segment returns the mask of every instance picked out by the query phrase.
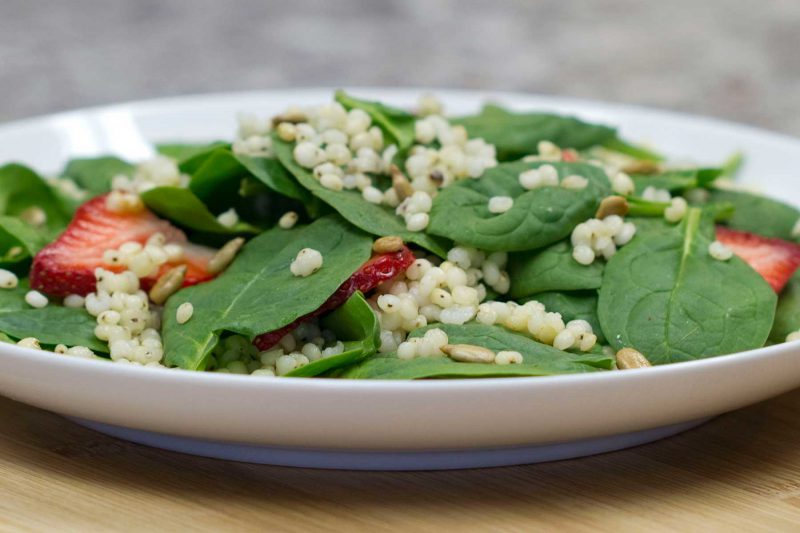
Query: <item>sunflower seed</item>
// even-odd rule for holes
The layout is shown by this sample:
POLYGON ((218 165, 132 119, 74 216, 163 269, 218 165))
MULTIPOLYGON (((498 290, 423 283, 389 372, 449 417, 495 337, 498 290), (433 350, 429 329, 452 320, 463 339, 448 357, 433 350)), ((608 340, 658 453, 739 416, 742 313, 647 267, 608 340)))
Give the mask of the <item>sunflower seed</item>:
POLYGON ((447 344, 440 348, 442 351, 455 361, 477 363, 494 363, 496 353, 489 349, 484 347, 466 344, 447 344))
POLYGON ((652 366, 645 356, 636 350, 631 348, 623 348, 616 353, 616 358, 617 368, 622 370, 627 369, 650 367, 652 366))
POLYGON ((181 265, 171 269, 161 276, 150 290, 149 295, 150 299, 156 304, 161 305, 173 294, 181 288, 187 271, 187 265, 181 265))
POLYGON ((209 273, 214 274, 221 272, 230 265, 245 242, 244 238, 238 237, 226 243, 212 258, 209 262, 207 269, 209 273))

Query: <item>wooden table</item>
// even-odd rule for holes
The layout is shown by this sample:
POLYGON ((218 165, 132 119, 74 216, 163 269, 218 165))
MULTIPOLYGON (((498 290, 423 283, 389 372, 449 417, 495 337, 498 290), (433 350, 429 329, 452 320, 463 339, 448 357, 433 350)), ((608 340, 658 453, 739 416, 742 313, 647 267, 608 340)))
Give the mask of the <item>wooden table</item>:
POLYGON ((465 471, 393 473, 348 472, 295 469, 243 464, 192 457, 131 444, 84 429, 55 415, 0 398, 0 530, 118 530, 195 530, 378 531, 399 529, 424 531, 515 530, 711 531, 800 530, 800 394, 798 390, 778 398, 717 419, 674 438, 629 450, 583 459, 528 466, 465 471))

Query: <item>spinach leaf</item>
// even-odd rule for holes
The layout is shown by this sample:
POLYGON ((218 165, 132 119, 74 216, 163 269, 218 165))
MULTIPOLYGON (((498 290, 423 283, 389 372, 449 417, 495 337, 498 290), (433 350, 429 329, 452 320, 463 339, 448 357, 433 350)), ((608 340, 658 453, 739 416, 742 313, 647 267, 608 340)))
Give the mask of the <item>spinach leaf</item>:
POLYGON ((722 175, 723 170, 719 168, 695 168, 697 169, 673 170, 658 174, 652 175, 635 175, 631 176, 634 182, 637 194, 641 194, 647 187, 651 186, 660 189, 665 189, 673 193, 680 192, 693 188, 702 188, 709 187, 716 179, 722 175))
POLYGON ((310 225, 289 230, 276 228, 263 233, 246 244, 231 266, 215 280, 179 291, 167 301, 164 316, 163 335, 167 365, 196 370, 205 369, 211 351, 217 343, 221 332, 228 331, 253 338, 259 334, 275 330, 319 308, 371 255, 372 239, 336 216, 320 218, 310 225), (301 249, 306 247, 316 249, 322 254, 324 263, 320 270, 308 277, 295 277, 288 268, 301 249), (184 302, 191 302, 195 313, 189 322, 179 326, 175 318, 177 308, 184 302))
POLYGON ((317 200, 306 189, 302 187, 277 159, 261 157, 256 157, 234 154, 234 156, 244 168, 258 180, 272 190, 290 198, 306 203, 311 203, 317 200))
POLYGON ((599 295, 598 314, 604 335, 615 349, 633 347, 657 364, 689 360, 736 352, 763 346, 771 327, 775 311, 776 295, 760 275, 736 256, 727 261, 714 260, 707 252, 715 231, 710 217, 703 217, 700 208, 691 208, 680 225, 665 230, 649 233, 644 239, 640 234, 607 262, 599 295))
POLYGON ((64 229, 71 220, 71 216, 55 192, 36 172, 22 165, 12 163, 0 167, 0 215, 6 215, 17 216, 28 208, 35 207, 41 208, 47 216, 44 228, 49 232, 49 236, 53 236, 64 229))
POLYGON ((572 247, 569 241, 561 241, 546 248, 537 251, 516 253, 509 256, 509 275, 511 282, 511 286, 509 294, 512 298, 519 298, 547 291, 567 291, 599 288, 601 284, 604 265, 603 261, 596 261, 589 265, 581 265, 572 258, 572 247))
POLYGON ((577 163, 514 162, 502 164, 486 171, 480 179, 461 181, 441 190, 434 200, 428 232, 448 238, 456 242, 491 251, 524 251, 546 246, 569 235, 577 224, 593 216, 601 199, 611 191, 605 171, 592 165, 577 163), (522 189, 518 177, 521 172, 538 167, 550 163, 557 169, 560 179, 576 173, 589 181, 584 189, 572 190, 556 186, 546 186, 531 190, 522 189), (495 196, 511 196, 514 200, 512 208, 501 214, 491 214, 488 208, 489 199, 495 196))
POLYGON ((0 331, 17 340, 28 337, 37 337, 42 345, 51 346, 62 344, 69 346, 85 346, 97 353, 108 353, 108 345, 94 336, 95 319, 83 310, 63 307, 51 304, 41 309, 29 309, 8 313, 0 314, 0 331))
POLYGON ((36 253, 48 243, 47 238, 40 232, 14 217, 0 216, 0 266, 18 262, 25 259, 33 257, 36 253))
POLYGON ((659 161, 664 161, 664 156, 644 146, 632 144, 617 137, 615 137, 604 142, 603 146, 608 149, 640 160, 659 161))
POLYGON ((335 92, 335 100, 348 110, 356 108, 364 111, 369 114, 375 124, 381 128, 389 140, 386 144, 396 143, 400 151, 413 145, 415 138, 415 116, 407 111, 377 102, 357 99, 340 90, 335 92))
POLYGON ((322 321, 323 326, 336 334, 337 339, 343 341, 345 348, 343 353, 333 356, 323 358, 289 372, 286 376, 293 377, 310 377, 319 375, 330 370, 353 364, 376 352, 380 343, 380 327, 376 314, 366 301, 361 293, 356 292, 343 305, 326 316, 322 321))
POLYGON ((411 379, 461 377, 533 376, 596 371, 613 368, 613 358, 602 354, 590 353, 578 354, 561 351, 500 327, 473 323, 462 325, 437 324, 413 331, 411 337, 420 337, 429 329, 435 327, 445 331, 451 344, 472 344, 486 347, 495 351, 514 350, 522 354, 524 363, 515 365, 504 365, 456 362, 448 358, 419 358, 411 360, 399 360, 395 354, 378 354, 336 375, 352 379, 411 379))
POLYGON ((242 165, 233 155, 230 151, 224 148, 219 148, 210 153, 200 166, 192 173, 189 188, 212 212, 220 212, 226 210, 236 203, 239 198, 239 190, 242 178, 247 177, 248 173, 242 165))
POLYGON ((273 148, 278 158, 285 168, 295 176, 301 185, 334 209, 351 224, 373 235, 384 236, 396 235, 402 237, 404 241, 414 243, 442 257, 446 257, 447 245, 445 241, 422 232, 412 232, 407 230, 403 219, 395 214, 393 209, 387 206, 373 204, 365 200, 358 191, 333 191, 322 187, 309 171, 303 168, 295 162, 292 153, 293 145, 280 140, 277 135, 273 135, 273 148))
POLYGON ((561 313, 564 322, 578 319, 585 320, 591 324, 594 334, 598 337, 598 344, 606 344, 597 315, 598 296, 596 291, 575 291, 573 292, 546 292, 537 294, 522 301, 536 300, 545 305, 547 311, 561 313))
POLYGON ((774 322, 769 336, 770 340, 777 343, 784 342, 788 334, 800 329, 800 271, 797 271, 790 280, 779 296, 774 322))
POLYGON ((203 232, 218 234, 258 233, 259 229, 242 221, 231 227, 223 226, 193 192, 187 189, 176 187, 165 186, 154 188, 140 194, 143 201, 154 212, 186 228, 203 232))
POLYGON ((102 156, 94 158, 78 158, 70 160, 62 171, 61 176, 72 180, 79 186, 94 195, 103 194, 111 190, 111 182, 113 177, 121 174, 129 176, 133 173, 134 165, 114 156, 102 156))
POLYGON ((229 148, 231 144, 221 141, 216 141, 209 143, 162 143, 156 145, 156 149, 160 154, 175 160, 183 172, 190 173, 197 168, 203 159, 219 148, 229 148))
POLYGON ((616 138, 616 131, 611 127, 587 123, 573 117, 544 113, 533 112, 515 113, 493 104, 487 104, 479 114, 453 119, 451 123, 463 125, 467 130, 470 137, 481 138, 496 147, 498 160, 505 161, 517 159, 530 154, 536 154, 538 150, 537 144, 541 141, 548 140, 563 148, 572 148, 580 150, 605 143, 616 138))
POLYGON ((64 344, 71 347, 80 345, 88 347, 97 353, 108 353, 108 346, 94 336, 95 319, 82 309, 66 308, 51 302, 47 307, 39 309, 32 308, 23 300, 29 288, 27 280, 20 280, 19 286, 14 289, 0 289, 0 332, 16 341, 28 337, 35 337, 45 346, 54 346, 58 344, 64 344))
POLYGON ((755 233, 763 236, 788 240, 798 240, 791 232, 800 217, 800 211, 794 207, 771 198, 741 191, 723 190, 710 190, 709 203, 716 203, 728 202, 734 206, 733 215, 726 221, 726 225, 733 229, 755 233))

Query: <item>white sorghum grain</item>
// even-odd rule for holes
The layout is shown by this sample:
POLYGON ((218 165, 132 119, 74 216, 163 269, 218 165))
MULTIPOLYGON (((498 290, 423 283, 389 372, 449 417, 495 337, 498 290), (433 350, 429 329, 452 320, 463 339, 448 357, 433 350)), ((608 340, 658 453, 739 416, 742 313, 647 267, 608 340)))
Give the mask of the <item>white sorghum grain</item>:
POLYGON ((176 312, 176 321, 180 324, 184 324, 192 318, 194 310, 193 305, 189 302, 183 302, 178 308, 176 312))
POLYGON ((671 201, 672 197, 669 191, 665 189, 660 189, 652 186, 648 186, 643 190, 642 194, 642 198, 650 201, 666 203, 671 201))
POLYGON ((592 263, 595 258, 595 254, 591 247, 587 245, 581 244, 574 247, 572 254, 575 261, 582 265, 588 265, 592 263))
POLYGON ((32 349, 41 350, 40 342, 37 338, 33 337, 26 337, 17 342, 17 345, 23 347, 32 349))
POLYGON ((552 142, 547 140, 542 140, 537 145, 537 150, 540 157, 544 159, 553 160, 561 160, 561 149, 557 145, 552 142))
POLYGON ((611 178, 612 190, 616 193, 625 196, 632 194, 635 190, 635 186, 632 179, 626 173, 618 172, 611 178))
POLYGON ((787 342, 795 341, 800 340, 800 331, 795 331, 788 334, 785 340, 787 342))
POLYGON ((383 202, 384 194, 380 190, 373 186, 368 186, 363 189, 362 194, 363 198, 368 202, 374 204, 380 204, 383 202))
POLYGON ((406 222, 406 229, 413 232, 418 232, 424 230, 428 226, 429 222, 429 215, 426 213, 414 213, 407 216, 405 220, 406 222))
POLYGON ((513 207, 513 198, 506 196, 494 196, 489 199, 488 206, 489 211, 494 214, 499 214, 504 213, 509 210, 513 207))
POLYGON ((289 211, 280 217, 278 224, 280 228, 285 229, 291 229, 297 222, 299 218, 298 214, 293 211, 289 211))
POLYGON ((314 143, 306 141, 298 142, 293 151, 293 156, 299 165, 305 168, 313 168, 323 161, 325 156, 324 151, 314 143))
POLYGON ((299 251, 295 259, 290 266, 290 270, 293 275, 300 277, 306 277, 318 271, 323 266, 323 255, 318 251, 311 248, 305 248, 299 251))
POLYGON ((586 188, 588 184, 588 180, 582 176, 576 175, 569 175, 562 180, 560 184, 562 188, 577 190, 586 188))
POLYGON ((17 276, 13 272, 4 269, 0 269, 0 289, 12 289, 17 287, 19 281, 17 276))
POLYGON ((43 308, 47 306, 49 302, 46 296, 36 290, 32 290, 27 292, 24 298, 27 304, 35 308, 43 308))
POLYGON ((323 174, 320 178, 320 185, 327 189, 335 191, 341 191, 344 187, 344 183, 341 177, 332 173, 323 174))
POLYGON ((733 256, 733 252, 727 247, 719 241, 715 240, 709 245, 708 249, 709 253, 713 258, 721 261, 725 261, 729 260, 733 256))
POLYGON ((521 353, 516 351, 506 350, 505 351, 501 351, 496 354, 494 362, 499 365, 520 364, 524 361, 521 353))
POLYGON ((92 350, 85 346, 75 346, 70 348, 69 347, 65 354, 82 358, 94 358, 95 354, 92 350))
POLYGON ((222 225, 226 227, 231 228, 236 225, 239 221, 239 217, 235 209, 231 208, 217 216, 217 221, 222 225))
POLYGON ((674 197, 671 201, 669 206, 664 210, 664 218, 669 222, 674 223, 680 221, 686 214, 688 207, 687 201, 681 197, 674 197))

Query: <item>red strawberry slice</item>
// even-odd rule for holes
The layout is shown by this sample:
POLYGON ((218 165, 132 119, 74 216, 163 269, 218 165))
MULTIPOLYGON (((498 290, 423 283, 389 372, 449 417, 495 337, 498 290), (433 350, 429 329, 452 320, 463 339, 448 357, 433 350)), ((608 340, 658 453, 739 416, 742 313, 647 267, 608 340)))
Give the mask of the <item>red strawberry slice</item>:
POLYGON ((717 226, 716 231, 717 239, 762 275, 775 291, 779 293, 800 265, 800 245, 792 242, 774 238, 769 238, 746 232, 733 230, 723 226, 717 226))
MULTIPOLYGON (((195 284, 212 278, 205 268, 214 253, 212 249, 190 244, 182 231, 146 210, 133 214, 122 214, 109 210, 106 205, 106 196, 99 196, 81 205, 66 230, 55 241, 41 250, 34 258, 30 276, 31 287, 53 296, 65 296, 69 294, 85 295, 95 290, 94 270, 99 267, 118 272, 124 270, 123 265, 109 266, 103 260, 103 251, 119 248, 123 243, 133 241, 143 244, 154 234, 160 232, 165 236, 167 242, 181 244, 184 248, 184 258, 181 262, 189 265, 185 285, 195 284)), ((158 279, 157 275, 142 280, 143 289, 147 290, 158 279)), ((163 265, 163 271, 176 265, 163 265)))
POLYGON ((252 342, 258 349, 263 351, 271 348, 279 342, 281 338, 295 329, 302 323, 339 307, 356 291, 366 293, 377 287, 380 283, 390 280, 407 269, 414 262, 415 257, 409 249, 405 247, 397 252, 374 256, 340 286, 335 293, 326 300, 319 309, 307 315, 300 317, 293 322, 277 330, 260 335, 252 342))

